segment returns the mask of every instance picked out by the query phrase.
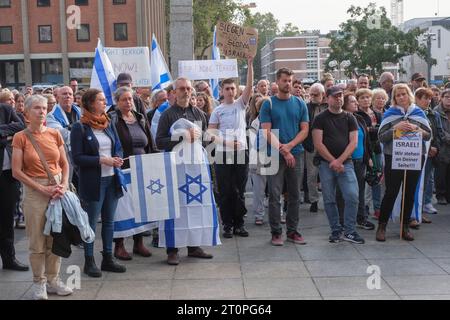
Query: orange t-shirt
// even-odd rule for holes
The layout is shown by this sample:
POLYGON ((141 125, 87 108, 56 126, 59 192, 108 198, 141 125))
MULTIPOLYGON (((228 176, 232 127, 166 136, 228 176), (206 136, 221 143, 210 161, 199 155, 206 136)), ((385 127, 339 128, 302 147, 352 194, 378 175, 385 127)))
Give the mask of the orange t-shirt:
MULTIPOLYGON (((65 144, 61 135, 56 129, 46 128, 46 131, 39 133, 33 133, 33 136, 41 149, 47 162, 51 172, 54 176, 60 174, 62 170, 59 164, 60 156, 59 147, 65 144)), ((27 137, 24 131, 15 134, 12 145, 14 149, 19 149, 23 151, 23 170, 26 175, 33 178, 47 178, 48 176, 46 171, 40 160, 40 159, 31 142, 27 137)))

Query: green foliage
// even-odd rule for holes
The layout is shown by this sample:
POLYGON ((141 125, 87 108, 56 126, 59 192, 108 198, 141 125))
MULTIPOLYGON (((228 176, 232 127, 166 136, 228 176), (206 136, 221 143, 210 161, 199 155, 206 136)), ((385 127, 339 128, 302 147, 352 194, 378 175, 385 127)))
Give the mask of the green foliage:
POLYGON ((281 32, 280 36, 285 37, 291 37, 300 35, 301 32, 299 28, 291 23, 287 23, 283 28, 282 32, 281 32))
POLYGON ((350 14, 351 18, 340 25, 340 31, 329 35, 332 40, 330 45, 331 49, 331 53, 326 63, 327 68, 326 71, 330 71, 329 62, 335 60, 339 62, 346 60, 351 61, 351 66, 345 70, 349 77, 357 70, 360 72, 370 73, 375 77, 379 75, 383 72, 383 63, 398 63, 402 57, 417 54, 421 57, 427 59, 427 50, 425 46, 419 44, 418 38, 425 32, 419 29, 415 29, 406 33, 393 26, 384 7, 377 8, 376 4, 371 3, 368 7, 364 8, 353 6, 347 11, 350 14))

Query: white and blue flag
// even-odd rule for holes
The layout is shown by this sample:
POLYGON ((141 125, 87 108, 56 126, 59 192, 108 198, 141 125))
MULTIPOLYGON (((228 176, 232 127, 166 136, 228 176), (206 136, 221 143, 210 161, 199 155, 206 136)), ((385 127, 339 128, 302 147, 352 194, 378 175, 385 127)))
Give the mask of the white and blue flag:
POLYGON ((107 105, 111 106, 114 104, 113 95, 116 90, 116 78, 112 64, 105 51, 100 39, 99 38, 98 43, 96 50, 93 70, 91 80, 90 88, 95 88, 103 91, 107 100, 107 105))
POLYGON ((154 141, 156 145, 156 141, 155 140, 157 135, 158 127, 161 116, 170 106, 169 102, 165 102, 156 110, 154 115, 152 119, 150 130, 151 130, 152 137, 154 140, 154 141))
POLYGON ((163 89, 170 85, 172 81, 172 78, 168 67, 167 66, 165 59, 159 46, 156 38, 153 33, 152 43, 151 60, 151 71, 152 91, 163 89))
MULTIPOLYGON (((213 41, 212 52, 212 60, 221 60, 220 53, 220 51, 217 45, 217 37, 216 26, 214 29, 213 41)), ((217 101, 220 97, 219 84, 219 79, 210 79, 210 82, 214 97, 217 101)))
POLYGON ((129 169, 127 170, 123 170, 124 177, 127 190, 123 190, 124 196, 119 199, 115 217, 114 228, 114 238, 125 238, 151 230, 158 228, 158 222, 149 222, 149 221, 138 223, 136 222, 136 218, 141 218, 137 216, 138 211, 135 208, 131 191, 131 170, 129 169))
POLYGON ((175 219, 180 217, 180 204, 177 192, 177 188, 178 184, 176 172, 176 159, 174 153, 155 153, 130 157, 131 179, 131 188, 136 220, 137 224, 150 221, 158 221, 170 219, 175 219))

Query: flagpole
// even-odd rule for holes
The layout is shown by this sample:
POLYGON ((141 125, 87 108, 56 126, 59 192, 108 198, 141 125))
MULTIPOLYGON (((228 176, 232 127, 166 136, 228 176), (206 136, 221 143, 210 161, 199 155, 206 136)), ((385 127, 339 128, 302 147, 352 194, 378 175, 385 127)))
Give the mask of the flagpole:
POLYGON ((404 239, 403 238, 403 228, 405 209, 406 188, 407 176, 407 172, 405 169, 404 174, 403 185, 402 200, 401 219, 401 223, 400 228, 401 226, 400 235, 400 240, 404 239))

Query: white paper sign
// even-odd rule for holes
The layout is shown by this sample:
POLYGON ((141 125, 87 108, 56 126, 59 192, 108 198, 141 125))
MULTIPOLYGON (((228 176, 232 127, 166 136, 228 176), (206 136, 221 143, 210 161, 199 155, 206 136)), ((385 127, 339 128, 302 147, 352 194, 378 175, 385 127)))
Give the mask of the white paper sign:
POLYGON ((179 76, 187 78, 191 80, 200 80, 217 79, 238 78, 238 68, 236 59, 229 59, 227 60, 206 60, 184 61, 179 61, 179 76))
POLYGON ((422 134, 419 132, 405 132, 396 130, 394 133, 393 146, 393 153, 392 170, 405 170, 422 171, 422 134))
POLYGON ((128 48, 105 48, 105 51, 109 58, 114 69, 116 77, 121 73, 127 73, 131 75, 133 80, 133 87, 151 87, 150 55, 148 47, 130 47, 128 48))

